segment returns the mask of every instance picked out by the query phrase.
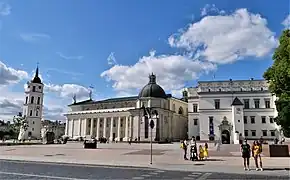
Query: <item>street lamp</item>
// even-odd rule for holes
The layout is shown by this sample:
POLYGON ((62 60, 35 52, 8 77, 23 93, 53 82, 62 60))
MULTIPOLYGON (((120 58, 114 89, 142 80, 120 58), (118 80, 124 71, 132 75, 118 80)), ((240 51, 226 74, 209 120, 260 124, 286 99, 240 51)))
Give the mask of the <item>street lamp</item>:
POLYGON ((149 124, 150 128, 150 135, 151 133, 150 142, 150 164, 152 164, 152 159, 153 143, 153 139, 152 141, 153 135, 153 129, 155 126, 154 120, 152 119, 158 119, 158 111, 153 109, 154 108, 147 107, 146 109, 143 104, 142 108, 143 110, 143 115, 144 117, 149 119, 150 120, 149 124))

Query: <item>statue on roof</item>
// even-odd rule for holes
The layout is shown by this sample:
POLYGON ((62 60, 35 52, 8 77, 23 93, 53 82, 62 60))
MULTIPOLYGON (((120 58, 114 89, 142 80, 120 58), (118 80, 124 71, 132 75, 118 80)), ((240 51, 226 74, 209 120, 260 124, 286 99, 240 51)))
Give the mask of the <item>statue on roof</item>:
POLYGON ((73 97, 73 103, 76 103, 76 94, 74 94, 73 97))

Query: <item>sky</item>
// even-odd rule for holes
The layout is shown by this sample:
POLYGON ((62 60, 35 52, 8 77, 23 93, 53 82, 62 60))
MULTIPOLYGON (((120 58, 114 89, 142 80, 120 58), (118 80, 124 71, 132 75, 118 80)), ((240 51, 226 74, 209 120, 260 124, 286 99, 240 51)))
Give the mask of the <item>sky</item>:
POLYGON ((0 0, 0 119, 11 120, 22 108, 24 97, 24 89, 26 82, 32 79, 38 62, 42 80, 45 86, 44 107, 44 118, 52 120, 64 120, 63 114, 68 110, 67 105, 73 102, 72 98, 75 93, 78 101, 89 99, 90 88, 93 92, 93 100, 99 100, 109 98, 137 95, 140 90, 148 81, 149 74, 154 73, 157 77, 157 82, 168 93, 180 98, 182 89, 186 87, 195 86, 198 80, 261 79, 265 70, 273 63, 272 54, 279 43, 278 39, 284 29, 289 27, 290 23, 289 8, 289 0, 269 1, 262 0, 242 1, 222 0, 224 1, 202 0, 197 1, 189 0, 178 1, 174 0, 122 0, 88 0, 84 1, 76 0, 24 0, 0 0))

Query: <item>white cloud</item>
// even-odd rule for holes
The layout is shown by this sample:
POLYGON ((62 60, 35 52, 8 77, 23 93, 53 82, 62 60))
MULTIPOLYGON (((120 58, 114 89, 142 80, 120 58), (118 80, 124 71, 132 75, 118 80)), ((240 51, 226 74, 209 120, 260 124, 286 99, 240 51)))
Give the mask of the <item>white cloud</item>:
POLYGON ((41 40, 45 40, 45 39, 47 40, 52 38, 47 34, 41 33, 23 33, 21 34, 20 35, 20 36, 24 41, 29 42, 36 42, 41 40))
POLYGON ((79 60, 83 59, 83 56, 67 56, 60 52, 57 52, 57 53, 62 59, 69 60, 79 60))
POLYGON ((57 93, 60 97, 67 98, 72 98, 75 94, 76 96, 78 101, 85 98, 88 99, 89 97, 89 89, 85 87, 75 84, 65 84, 61 85, 49 84, 45 84, 45 86, 44 86, 46 91, 51 92, 57 93))
POLYGON ((205 7, 201 9, 201 16, 205 16, 209 14, 209 13, 213 13, 224 14, 225 12, 224 10, 220 10, 214 5, 216 4, 207 4, 204 6, 205 7))
POLYGON ((163 87, 165 91, 175 90, 184 87, 185 81, 195 79, 202 73, 214 70, 216 67, 213 63, 203 62, 186 56, 176 55, 165 55, 155 56, 155 52, 151 51, 149 56, 141 57, 137 63, 131 66, 120 65, 116 65, 101 74, 101 77, 107 78, 107 81, 113 82, 113 88, 118 91, 124 94, 126 92, 136 92, 146 84, 148 83, 148 77, 153 71, 157 76, 157 83, 163 87))
POLYGON ((10 14, 11 12, 11 6, 9 4, 2 2, 0 2, 0 16, 6 16, 10 14))
POLYGON ((108 65, 116 65, 117 63, 114 53, 115 52, 111 52, 107 59, 108 63, 108 65))
POLYGON ((283 20, 282 24, 285 28, 289 29, 290 27, 290 14, 283 20))
POLYGON ((18 83, 20 81, 26 78, 28 78, 28 73, 22 70, 17 70, 7 66, 1 60, 0 63, 0 86, 2 85, 6 85, 18 83))
POLYGON ((267 20, 258 14, 253 14, 247 11, 247 9, 238 9, 232 14, 228 15, 206 16, 200 21, 192 24, 181 33, 170 36, 168 40, 170 45, 173 47, 182 48, 194 53, 198 51, 202 59, 217 63, 230 63, 248 56, 249 57, 262 57, 268 54, 277 46, 278 42, 274 35, 275 35, 267 26, 267 20))

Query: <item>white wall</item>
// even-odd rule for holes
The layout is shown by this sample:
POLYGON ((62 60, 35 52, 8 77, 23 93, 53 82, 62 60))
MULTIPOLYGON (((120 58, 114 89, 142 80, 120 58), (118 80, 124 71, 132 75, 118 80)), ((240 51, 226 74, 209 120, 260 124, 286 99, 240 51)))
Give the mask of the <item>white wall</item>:
MULTIPOLYGON (((250 103, 250 109, 244 109, 243 116, 248 116, 248 124, 244 124, 244 129, 248 130, 249 134, 248 138, 260 138, 262 134, 262 130, 268 130, 268 138, 274 138, 270 136, 270 130, 274 130, 278 126, 274 123, 269 123, 269 117, 271 116, 275 117, 276 113, 275 104, 274 105, 275 98, 269 93, 264 91, 246 92, 236 92, 232 94, 227 92, 201 93, 196 92, 196 89, 192 88, 191 91, 189 88, 189 99, 188 106, 189 116, 188 114, 189 137, 194 136, 200 136, 202 140, 208 140, 209 128, 209 116, 214 116, 214 131, 216 135, 216 139, 220 137, 218 126, 222 122, 224 115, 231 124, 232 120, 232 109, 231 105, 234 98, 237 97, 244 103, 243 99, 249 99, 250 103), (260 108, 255 110, 254 106, 254 99, 260 99, 260 108), (215 110, 215 99, 220 99, 220 109, 215 110), (270 108, 265 108, 265 104, 264 99, 270 99, 270 108), (250 124, 250 116, 255 116, 256 121, 255 124, 250 124), (193 104, 198 104, 198 112, 196 113, 193 112, 193 104), (266 116, 266 124, 261 124, 261 116, 266 116), (256 136, 254 137, 251 136, 251 130, 256 130, 256 136), (194 126, 194 118, 198 118, 198 126, 194 126)), ((243 117, 239 120, 243 123, 243 117)))

